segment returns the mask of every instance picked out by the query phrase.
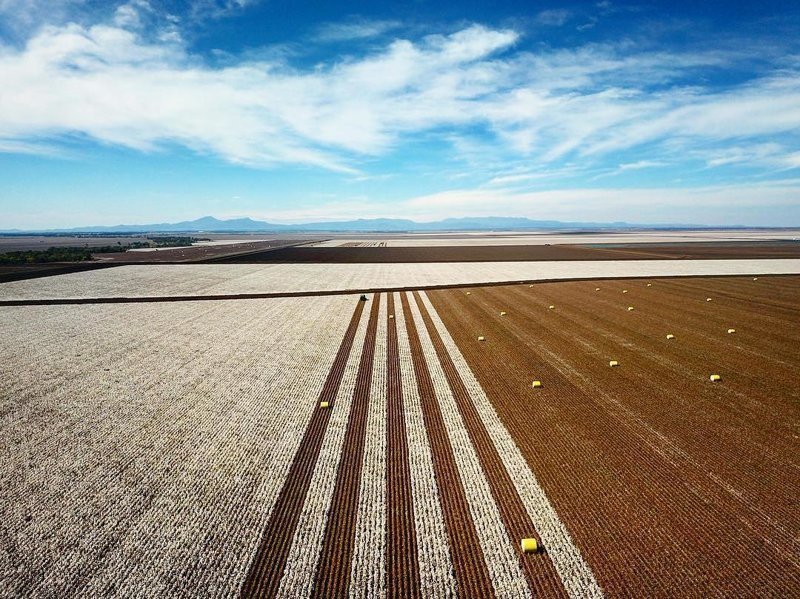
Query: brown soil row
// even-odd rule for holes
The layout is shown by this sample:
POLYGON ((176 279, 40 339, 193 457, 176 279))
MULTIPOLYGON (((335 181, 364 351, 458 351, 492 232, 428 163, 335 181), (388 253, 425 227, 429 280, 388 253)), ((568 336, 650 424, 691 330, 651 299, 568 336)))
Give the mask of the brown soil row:
POLYGON ((549 597, 567 596, 552 562, 546 554, 523 554, 520 545, 521 539, 534 536, 542 547, 542 542, 497 451, 443 342, 419 294, 415 293, 418 306, 464 423, 479 459, 512 546, 516 548, 524 574, 534 595, 545 594, 549 597))
POLYGON ((406 295, 402 293, 401 300, 408 333, 413 365, 421 402, 424 422, 432 455, 435 478, 438 486, 459 597, 494 597, 494 590, 486 564, 481 551, 477 549, 480 545, 471 515, 441 412, 435 393, 431 377, 406 295))
POLYGON ((303 438, 297 450, 284 485, 273 507, 256 553, 249 567, 242 590, 242 595, 246 597, 274 597, 278 590, 299 519, 332 411, 316 409, 320 401, 333 402, 336 397, 350 353, 357 328, 363 312, 364 302, 359 301, 355 309, 347 330, 319 397, 313 408, 313 413, 303 438))
POLYGON ((442 262, 543 261, 621 260, 672 259, 733 259, 756 258, 800 258, 800 242, 749 242, 736 244, 710 244, 694 243, 670 245, 646 244, 624 246, 534 245, 398 247, 365 247, 361 246, 315 247, 288 247, 218 259, 216 263, 415 263, 442 262))
POLYGON ((348 596, 359 495, 372 376, 380 296, 376 295, 372 305, 366 336, 360 362, 338 470, 312 595, 316 597, 343 597, 348 596))
POLYGON ((394 294, 389 292, 388 297, 387 328, 387 527, 386 563, 387 567, 387 596, 394 598, 421 598, 416 529, 412 497, 411 481, 404 411, 396 319, 388 317, 395 314, 394 294))
MULTIPOLYGON (((749 401, 751 389, 732 367, 720 385, 708 382, 709 371, 742 361, 743 350, 727 347, 728 337, 711 343, 714 332, 691 307, 688 322, 672 342, 665 341, 666 325, 680 323, 687 311, 678 301, 647 300, 640 289, 633 313, 624 309, 634 291, 621 295, 624 284, 604 281, 596 295, 593 283, 562 283, 528 287, 477 289, 468 297, 462 292, 442 291, 429 294, 470 365, 607 593, 629 595, 794 594, 800 586, 796 539, 800 528, 793 502, 800 492, 797 470, 797 404, 786 381, 777 384, 770 380, 771 362, 750 364, 748 375, 761 381, 758 405, 749 401), (532 378, 544 380, 544 389, 530 390, 532 378), (476 346, 474 334, 486 335, 486 343, 476 346), (607 367, 611 358, 620 360, 620 368, 607 367), (509 311, 502 320, 497 316, 500 309, 509 311)), ((704 290, 708 281, 675 282, 704 290)), ((721 319, 734 316, 718 305, 721 319)), ((647 291, 661 290, 666 283, 661 280, 647 291)), ((778 355, 788 348, 775 346, 778 355)))
POLYGON ((278 249, 310 242, 306 240, 290 239, 276 239, 267 241, 247 242, 223 245, 200 245, 189 247, 165 248, 144 252, 94 253, 93 258, 103 262, 119 264, 146 264, 219 262, 238 257, 245 257, 251 254, 267 254, 278 249))

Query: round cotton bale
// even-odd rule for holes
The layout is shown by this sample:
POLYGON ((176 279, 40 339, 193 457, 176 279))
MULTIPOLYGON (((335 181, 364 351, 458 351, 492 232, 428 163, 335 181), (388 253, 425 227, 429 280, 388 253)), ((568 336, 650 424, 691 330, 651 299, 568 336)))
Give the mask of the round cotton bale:
POLYGON ((624 294, 628 293, 628 290, 626 289, 621 292, 624 294))
POLYGON ((483 336, 478 336, 477 339, 480 343, 481 342, 485 341, 485 337, 483 336))
POLYGON ((713 374, 709 377, 711 382, 717 382, 721 380, 721 379, 720 375, 716 374, 713 374))
POLYGON ((706 302, 711 302, 712 300, 712 298, 708 297, 710 298, 706 298, 706 302))
POLYGON ((633 311, 634 309, 634 307, 632 306, 628 306, 627 309, 629 311, 633 311))
POLYGON ((521 542, 521 548, 523 553, 533 553, 537 552, 538 548, 538 544, 535 538, 524 538, 521 542))
POLYGON ((472 292, 468 291, 467 290, 466 295, 471 295, 471 293, 472 292))
POLYGON ((548 309, 552 310, 553 309, 556 307, 553 305, 549 305, 548 309))
POLYGON ((542 386, 542 382, 539 380, 534 380, 532 383, 532 388, 541 388, 542 386))
POLYGON ((648 284, 645 286, 650 287, 653 285, 651 283, 646 283, 648 284))
POLYGON ((506 312, 505 311, 501 311, 500 314, 501 317, 506 315, 506 312))
POLYGON ((596 293, 598 291, 600 291, 600 289, 601 288, 597 287, 595 289, 596 293))
POLYGON ((757 281, 758 279, 758 277, 754 277, 753 280, 753 281, 757 281))
POLYGON ((327 401, 321 401, 320 403, 320 407, 321 409, 325 409, 329 408, 329 402, 327 401))
POLYGON ((616 360, 610 360, 609 363, 609 367, 617 367, 619 364, 620 363, 616 360))
POLYGON ((393 315, 389 315, 389 319, 394 319, 394 315, 392 314, 393 315))
POLYGON ((727 331, 728 334, 734 334, 736 331, 737 330, 733 328, 729 328, 727 331))
POLYGON ((669 340, 674 339, 674 335, 672 334, 667 334, 665 338, 669 340))

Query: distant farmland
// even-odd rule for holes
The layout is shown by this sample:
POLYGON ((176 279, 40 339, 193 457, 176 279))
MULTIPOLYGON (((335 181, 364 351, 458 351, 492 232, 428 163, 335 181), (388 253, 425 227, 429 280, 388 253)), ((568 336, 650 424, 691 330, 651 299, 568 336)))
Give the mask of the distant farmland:
POLYGON ((274 299, 105 305, 0 307, 0 403, 4 417, 0 445, 8 463, 2 473, 3 561, 0 584, 9 595, 304 596, 511 596, 794 595, 800 587, 797 455, 800 364, 800 277, 584 281, 373 294, 274 299), (522 538, 536 539, 540 551, 522 553, 522 538))

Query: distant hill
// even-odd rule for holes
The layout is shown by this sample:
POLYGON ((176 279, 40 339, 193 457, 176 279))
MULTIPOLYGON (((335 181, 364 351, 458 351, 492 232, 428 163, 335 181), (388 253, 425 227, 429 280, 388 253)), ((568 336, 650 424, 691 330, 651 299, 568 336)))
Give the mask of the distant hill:
POLYGON ((221 220, 210 215, 195 220, 169 223, 77 227, 68 229, 56 229, 24 231, 17 229, 0 232, 17 234, 25 232, 52 233, 136 233, 187 232, 260 232, 268 233, 298 232, 423 232, 446 231, 502 231, 519 230, 563 229, 579 230, 620 229, 709 228, 696 225, 636 225, 623 222, 604 223, 590 222, 568 222, 549 220, 533 220, 522 217, 478 217, 452 218, 431 222, 417 222, 405 219, 365 219, 284 225, 244 218, 221 220))

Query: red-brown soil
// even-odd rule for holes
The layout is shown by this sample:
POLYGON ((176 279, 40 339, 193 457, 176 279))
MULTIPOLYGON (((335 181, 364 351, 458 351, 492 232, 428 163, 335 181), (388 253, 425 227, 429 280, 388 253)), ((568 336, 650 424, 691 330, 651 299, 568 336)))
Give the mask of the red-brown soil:
POLYGON ((459 290, 429 291, 431 300, 607 594, 632 596, 797 595, 800 584, 800 519, 798 515, 800 435, 800 277, 739 277, 719 279, 677 279, 645 281, 590 281, 473 288, 470 296, 459 290), (543 389, 530 389, 532 379, 543 380, 543 389), (722 375, 720 383, 709 382, 711 373, 722 375), (609 359, 619 360, 619 368, 608 368, 609 359), (485 335, 485 343, 474 343, 476 334, 485 335))
POLYGON ((612 245, 606 246, 556 245, 444 246, 418 247, 288 247, 216 259, 216 263, 416 263, 441 262, 533 261, 618 260, 673 259, 733 259, 756 258, 800 258, 800 242, 697 243, 680 244, 629 244, 624 246, 612 245))
POLYGON ((339 388, 365 303, 359 301, 320 395, 313 407, 313 413, 291 466, 284 485, 272 510, 266 527, 262 534, 259 547, 249 567, 241 594, 246 597, 274 597, 278 590, 299 519, 332 411, 317 409, 320 401, 328 401, 332 407, 339 388))
POLYGON ((451 552, 451 557, 459 596, 470 597, 493 597, 494 592, 490 576, 482 552, 478 549, 480 545, 462 484, 428 367, 406 295, 402 293, 401 298, 403 311, 409 338, 409 342, 425 425, 432 456, 435 477, 437 484, 451 552))
POLYGON ((387 324, 387 466, 387 519, 386 570, 387 596, 391 598, 421 598, 418 555, 407 441, 396 319, 388 317, 395 314, 394 294, 388 293, 387 324))
POLYGON ((372 377, 376 334, 380 300, 380 295, 375 295, 373 301, 363 349, 360 360, 351 407, 335 484, 312 595, 316 597, 344 597, 348 595, 359 498, 360 483, 363 461, 369 400, 372 377))
POLYGON ((531 589, 536 595, 544 594, 549 597, 566 596, 563 586, 551 561, 546 554, 522 554, 520 543, 523 538, 535 537, 541 547, 541 541, 512 481, 456 368, 418 293, 415 294, 420 311, 464 423, 477 454, 507 532, 511 545, 517 549, 522 570, 525 574, 531 589))

